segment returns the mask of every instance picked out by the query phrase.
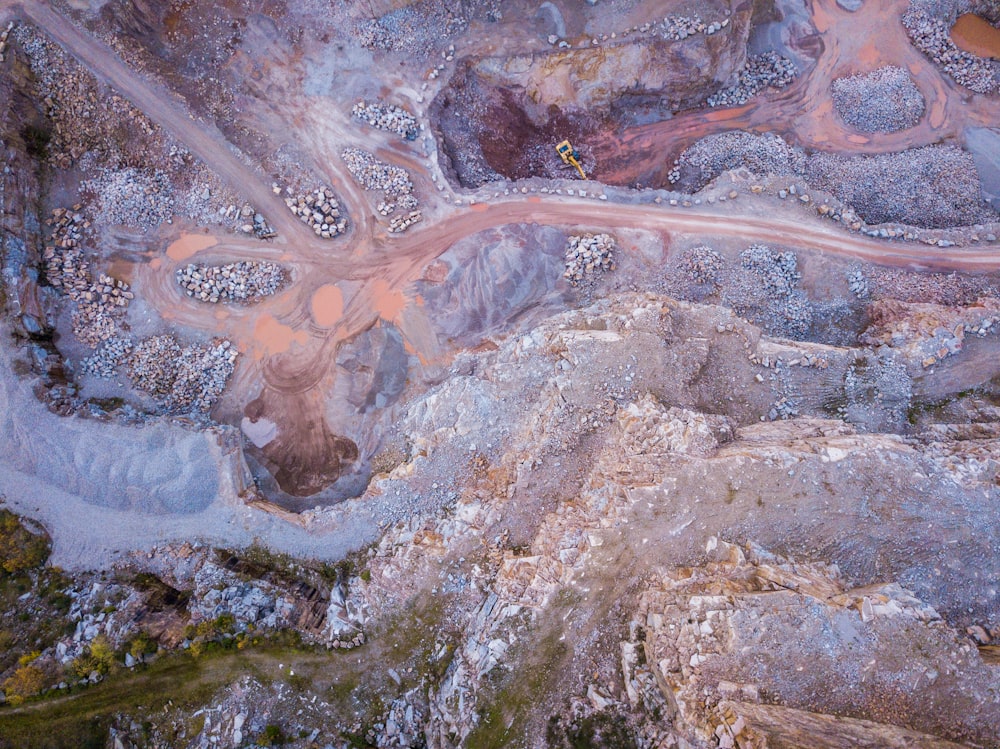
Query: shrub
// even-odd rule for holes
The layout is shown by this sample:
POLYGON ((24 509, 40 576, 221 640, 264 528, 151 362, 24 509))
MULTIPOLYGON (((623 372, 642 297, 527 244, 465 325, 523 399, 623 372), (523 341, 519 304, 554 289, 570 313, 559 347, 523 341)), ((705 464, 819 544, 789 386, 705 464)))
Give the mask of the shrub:
POLYGON ((0 569, 9 574, 14 574, 40 566, 45 562, 49 555, 49 542, 47 536, 30 532, 17 516, 7 510, 0 510, 0 569))
POLYGON ((8 702, 13 705, 21 704, 26 699, 39 693, 44 685, 44 672, 39 668, 32 665, 22 665, 2 684, 8 702))

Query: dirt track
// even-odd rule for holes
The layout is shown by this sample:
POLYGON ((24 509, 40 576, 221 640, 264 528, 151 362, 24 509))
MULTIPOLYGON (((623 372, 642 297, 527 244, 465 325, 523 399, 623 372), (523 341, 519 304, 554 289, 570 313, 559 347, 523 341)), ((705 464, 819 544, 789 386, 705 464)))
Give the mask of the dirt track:
MULTIPOLYGON (((426 361, 447 353, 440 350, 415 299, 403 296, 429 263, 461 239, 489 228, 515 223, 643 229, 692 235, 729 236, 856 258, 872 262, 921 268, 979 270, 1000 269, 1000 253, 996 244, 947 251, 921 244, 879 241, 851 233, 795 204, 783 219, 754 209, 751 197, 710 209, 618 204, 551 195, 516 198, 463 207, 443 203, 431 187, 427 169, 415 157, 404 160, 416 183, 424 187, 427 222, 398 237, 386 234, 376 222, 364 192, 358 188, 335 153, 346 137, 366 145, 364 137, 350 132, 350 121, 304 112, 291 125, 340 194, 353 228, 347 236, 331 242, 318 239, 272 192, 264 177, 245 165, 215 127, 191 117, 176 97, 125 66, 110 49, 41 3, 29 3, 21 11, 98 76, 113 86, 262 210, 281 236, 273 246, 234 236, 183 261, 208 262, 255 256, 281 262, 293 271, 293 286, 275 297, 252 307, 210 308, 184 296, 173 279, 177 263, 166 257, 133 268, 135 288, 168 322, 230 337, 244 354, 228 394, 229 419, 243 415, 233 412, 255 401, 254 418, 266 418, 278 424, 283 454, 295 443, 300 453, 328 460, 333 437, 323 421, 327 397, 336 384, 335 358, 340 345, 384 318, 411 332, 407 344, 426 361), (318 288, 339 287, 344 303, 340 319, 317 324, 311 308, 318 288), (321 421, 313 425, 298 423, 293 413, 314 413, 321 421)), ((817 0, 814 21, 824 33, 824 51, 816 67, 786 91, 737 110, 702 112, 630 131, 613 148, 628 164, 636 161, 635 154, 667 153, 667 145, 734 127, 774 130, 777 121, 809 146, 851 150, 892 150, 928 142, 961 129, 966 123, 1000 119, 1000 103, 973 96, 970 103, 910 46, 898 21, 883 30, 885 9, 869 2, 860 14, 846 14, 831 0, 817 0), (872 144, 831 121, 828 86, 830 78, 851 73, 854 57, 868 66, 891 63, 908 65, 932 105, 920 126, 872 144), (873 30, 869 37, 851 36, 859 27, 873 30)), ((611 144, 602 144, 612 164, 611 144)), ((894 0, 897 13, 906 0, 894 0)))

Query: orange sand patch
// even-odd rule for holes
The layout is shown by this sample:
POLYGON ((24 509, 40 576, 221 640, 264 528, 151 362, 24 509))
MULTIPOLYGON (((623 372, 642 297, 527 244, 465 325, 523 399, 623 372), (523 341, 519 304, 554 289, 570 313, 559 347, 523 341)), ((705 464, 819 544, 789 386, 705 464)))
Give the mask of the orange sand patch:
POLYGON ((316 324, 322 327, 331 327, 343 316, 343 298, 341 289, 331 283, 320 287, 313 295, 311 302, 312 317, 316 324))
POLYGON ((956 45, 962 50, 981 57, 1000 59, 1000 30, 993 26, 986 20, 974 14, 967 13, 959 16, 951 31, 951 36, 956 45))
POLYGON ((273 316, 264 314, 256 322, 254 328, 254 336, 257 342, 262 345, 264 352, 271 355, 287 352, 293 342, 303 345, 308 342, 309 337, 306 331, 294 331, 291 327, 278 322, 273 316))
POLYGON ((230 314, 228 310, 224 309, 219 309, 214 312, 214 317, 219 320, 223 320, 228 318, 230 314))
POLYGON ((482 212, 488 210, 488 207, 486 203, 476 203, 470 205, 470 209, 478 212, 482 212))
POLYGON ((162 258, 155 258, 150 261, 150 268, 154 270, 159 269, 162 265, 162 258))
POLYGON ((406 305, 406 300, 402 292, 391 288, 387 282, 381 279, 377 279, 373 283, 372 290, 373 306, 383 320, 395 321, 406 305))
POLYGON ((869 142, 869 138, 861 135, 852 134, 852 135, 847 136, 847 140, 853 143, 860 144, 866 144, 869 142))
POLYGON ((186 260, 198 252, 213 246, 218 243, 217 239, 210 235, 203 234, 183 233, 180 238, 171 243, 167 250, 167 256, 171 259, 178 262, 186 260))

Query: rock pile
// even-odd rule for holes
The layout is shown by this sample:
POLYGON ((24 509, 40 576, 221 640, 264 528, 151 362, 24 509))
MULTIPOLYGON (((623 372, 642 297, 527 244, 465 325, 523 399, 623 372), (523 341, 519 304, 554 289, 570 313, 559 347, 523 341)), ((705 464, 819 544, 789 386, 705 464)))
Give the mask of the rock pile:
POLYGON ((263 261, 240 261, 240 262, 216 266, 190 264, 177 270, 175 274, 176 279, 188 296, 212 303, 225 302, 253 302, 275 293, 284 286, 287 280, 285 271, 278 265, 263 261))
POLYGON ((729 18, 707 24, 697 15, 691 17, 670 15, 663 20, 661 25, 663 38, 676 41, 683 40, 698 33, 712 35, 729 25, 729 18))
POLYGON ((742 317, 762 326, 769 334, 796 339, 806 336, 812 324, 813 317, 810 302, 796 287, 800 278, 794 253, 776 251, 762 245, 754 245, 741 253, 740 261, 744 274, 734 274, 725 291, 726 303, 742 317))
POLYGON ((834 104, 838 112, 845 122, 861 132, 895 132, 917 125, 926 108, 924 98, 907 71, 897 66, 884 66, 866 74, 860 74, 834 80, 831 87, 834 104))
POLYGON ((727 170, 745 168, 754 174, 762 176, 800 173, 805 170, 806 156, 802 150, 793 147, 778 135, 759 135, 743 131, 731 131, 699 139, 681 154, 669 176, 670 181, 685 190, 696 191, 727 170))
POLYGON ((570 236, 565 254, 566 269, 563 275, 573 286, 577 286, 583 280, 585 275, 589 274, 596 270, 614 270, 615 266, 613 256, 616 245, 615 239, 610 235, 604 233, 595 235, 589 233, 582 236, 570 236))
POLYGON ((972 155, 953 145, 932 145, 901 152, 844 158, 835 154, 815 153, 808 159, 807 178, 812 187, 832 192, 838 199, 851 206, 869 224, 897 222, 928 228, 946 228, 995 221, 998 216, 983 203, 979 175, 972 155))
POLYGON ((720 275, 725 266, 724 258, 717 252, 708 246, 696 246, 684 252, 680 259, 680 266, 684 273, 693 281, 698 284, 717 285, 720 281, 720 275))
POLYGON ((312 227, 317 235, 324 238, 331 238, 345 232, 347 227, 347 219, 341 215, 339 206, 332 188, 321 186, 310 193, 294 198, 286 198, 285 202, 289 209, 305 223, 312 227))
POLYGON ((400 215, 393 217, 390 221, 388 229, 389 233, 400 233, 404 231, 414 224, 422 220, 422 213, 419 211, 412 211, 405 215, 400 215))
POLYGON ((161 335, 148 338, 135 344, 125 362, 125 372, 133 386, 154 396, 168 410, 178 412, 209 411, 223 391, 234 369, 238 353, 228 340, 216 339, 209 344, 194 344, 182 347, 173 335, 161 335))
POLYGON ((413 185, 407 172, 402 168, 385 163, 376 158, 372 153, 356 148, 347 148, 341 154, 344 161, 355 180, 366 190, 382 192, 388 202, 412 194, 413 185))
POLYGON ((976 56, 959 48, 951 37, 951 26, 954 20, 943 4, 926 0, 911 3, 903 18, 903 24, 914 46, 944 70, 959 84, 977 93, 984 94, 994 93, 1000 90, 1000 63, 976 56))
POLYGON ((401 107, 379 103, 370 103, 362 101, 353 106, 352 113, 354 118, 366 122, 371 126, 386 131, 395 133, 411 141, 417 138, 419 130, 415 117, 401 107))
POLYGON ((92 194, 96 208, 95 218, 106 225, 127 226, 146 231, 172 219, 174 202, 170 181, 166 173, 159 170, 151 171, 141 170, 129 167, 124 169, 101 169, 97 177, 82 184, 82 189, 92 194))
POLYGON ((117 376, 119 367, 127 360, 133 349, 133 341, 129 338, 117 335, 105 340, 95 353, 85 358, 81 364, 81 370, 86 374, 107 379, 117 376))
POLYGON ((47 277, 52 286, 60 290, 77 304, 72 316, 72 331, 79 341, 93 348, 117 334, 125 311, 133 296, 127 284, 102 273, 98 274, 95 282, 89 261, 84 256, 81 244, 83 230, 91 225, 78 210, 83 206, 76 204, 71 212, 62 208, 54 209, 52 217, 45 222, 53 228, 52 243, 44 248, 43 257, 47 277))
POLYGON ((847 275, 848 287, 852 294, 859 298, 866 298, 869 293, 869 287, 867 277, 863 270, 857 268, 850 271, 847 275))
POLYGON ((742 105, 767 88, 781 89, 791 83, 797 72, 794 64, 791 60, 772 51, 749 57, 735 84, 719 91, 707 99, 708 107, 730 107, 742 105))

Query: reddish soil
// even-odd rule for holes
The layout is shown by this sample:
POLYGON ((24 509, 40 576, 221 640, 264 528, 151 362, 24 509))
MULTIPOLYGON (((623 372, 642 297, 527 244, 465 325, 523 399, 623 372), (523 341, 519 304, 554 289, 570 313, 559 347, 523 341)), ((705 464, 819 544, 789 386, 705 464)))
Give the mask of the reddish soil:
POLYGON ((960 15, 951 31, 952 39, 960 49, 978 56, 994 59, 1000 59, 1000 30, 984 19, 974 14, 966 14, 960 15))

